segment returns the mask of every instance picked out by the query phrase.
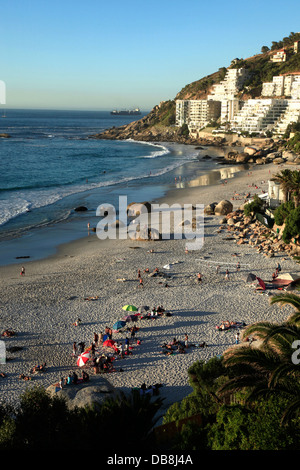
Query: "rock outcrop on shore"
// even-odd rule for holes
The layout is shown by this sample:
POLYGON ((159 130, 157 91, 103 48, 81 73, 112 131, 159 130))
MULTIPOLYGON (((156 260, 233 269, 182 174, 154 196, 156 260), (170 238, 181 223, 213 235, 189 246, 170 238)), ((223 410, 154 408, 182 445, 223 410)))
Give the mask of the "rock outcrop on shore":
POLYGON ((91 135, 90 138, 112 140, 126 140, 131 139, 139 141, 152 142, 174 142, 184 144, 191 144, 209 146, 222 146, 226 143, 226 139, 218 136, 213 136, 210 138, 200 138, 196 139, 184 133, 181 128, 173 126, 167 126, 160 124, 160 108, 162 104, 154 107, 150 113, 139 120, 130 123, 130 124, 118 127, 113 127, 95 135, 91 135))
MULTIPOLYGON (((109 128, 98 134, 92 135, 89 138, 108 140, 132 140, 148 142, 172 142, 181 144, 194 145, 200 148, 210 146, 224 148, 227 146, 233 147, 222 157, 217 158, 219 164, 248 164, 260 165, 272 163, 278 165, 284 163, 292 165, 296 165, 300 164, 300 156, 290 151, 286 150, 284 143, 281 139, 261 139, 260 143, 246 146, 243 151, 234 150, 244 146, 243 139, 231 141, 230 136, 226 140, 227 137, 210 134, 197 138, 183 132, 182 128, 173 126, 160 125, 159 118, 160 105, 153 108, 151 112, 139 120, 123 126, 109 128)), ((202 158, 211 158, 208 154, 202 158)))

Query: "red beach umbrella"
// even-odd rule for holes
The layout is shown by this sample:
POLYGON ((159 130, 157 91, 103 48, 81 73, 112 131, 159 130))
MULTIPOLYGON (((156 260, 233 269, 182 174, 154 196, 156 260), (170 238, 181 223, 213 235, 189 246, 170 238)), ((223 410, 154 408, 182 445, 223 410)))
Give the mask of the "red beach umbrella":
POLYGON ((77 363, 77 364, 79 367, 83 367, 88 361, 90 357, 90 355, 89 351, 86 351, 84 352, 78 356, 77 363))
POLYGON ((136 321, 138 320, 138 315, 136 314, 131 314, 133 315, 128 315, 122 318, 127 322, 134 321, 136 321))
POLYGON ((115 343, 115 341, 110 339, 109 339, 105 341, 104 340, 103 346, 109 347, 113 347, 115 343))
POLYGON ((259 283, 263 290, 267 289, 266 288, 265 284, 261 278, 257 277, 257 279, 259 283))

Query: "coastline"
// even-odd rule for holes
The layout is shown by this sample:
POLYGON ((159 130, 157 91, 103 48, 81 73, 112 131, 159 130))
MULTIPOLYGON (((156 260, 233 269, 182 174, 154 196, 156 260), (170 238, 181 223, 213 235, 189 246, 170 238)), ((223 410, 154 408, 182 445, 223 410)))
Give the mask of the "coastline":
MULTIPOLYGON (((26 276, 20 277, 19 267, 14 264, 0 267, 0 275, 2 287, 1 306, 1 330, 10 329, 16 332, 16 336, 4 339, 6 347, 21 347, 17 353, 8 353, 8 362, 0 368, 8 376, 0 380, 0 400, 7 399, 13 403, 17 402, 21 393, 29 386, 40 385, 47 388, 72 370, 80 371, 72 354, 72 342, 84 341, 87 346, 91 344, 94 332, 100 333, 107 326, 111 326, 125 314, 121 307, 126 304, 155 306, 162 305, 172 316, 139 322, 138 338, 141 344, 132 343, 133 354, 122 360, 118 358, 115 362, 117 372, 103 375, 113 386, 124 391, 146 384, 163 383, 160 394, 164 399, 164 410, 190 393, 192 389, 188 382, 188 367, 198 360, 207 360, 222 353, 234 343, 234 331, 222 332, 216 330, 216 326, 225 320, 243 321, 247 324, 262 320, 280 321, 286 318, 289 308, 270 307, 268 296, 260 295, 242 280, 242 276, 250 270, 263 278, 270 277, 276 263, 279 259, 284 272, 300 268, 292 260, 283 258, 267 259, 250 246, 239 247, 233 242, 223 242, 224 234, 218 232, 220 217, 207 216, 205 226, 205 242, 201 252, 184 253, 185 240, 166 240, 146 242, 127 240, 99 240, 94 234, 60 246, 57 253, 45 259, 26 262, 26 276), (175 337, 182 341, 186 332, 191 343, 206 342, 209 346, 204 349, 190 348, 186 354, 168 356, 162 355, 161 345, 175 337), (47 362, 47 372, 32 376, 30 383, 19 380, 20 373, 29 374, 30 367, 41 362, 47 362), (143 274, 144 288, 138 289, 137 271, 148 268, 151 273, 157 266, 165 278, 156 278, 143 274), (224 281, 224 273, 227 262, 231 272, 231 282, 224 281), (203 285, 198 286, 195 281, 199 269, 203 275, 203 285), (240 273, 233 272, 237 255, 242 267, 240 273), (215 261, 222 263, 220 275, 215 273, 215 261), (83 300, 89 296, 99 296, 98 300, 92 302, 83 300), (82 323, 78 328, 71 325, 80 316, 82 323), (169 270, 163 269, 168 263, 173 267, 169 270), (205 258, 209 262, 203 262, 198 259, 205 258), (165 289, 165 281, 170 286, 165 289)), ((243 194, 249 191, 249 184, 258 183, 258 192, 265 190, 270 173, 279 171, 275 164, 255 167, 238 173, 225 184, 219 183, 210 186, 179 188, 170 191, 162 198, 157 199, 157 203, 206 204, 236 197, 231 201, 235 209, 243 204, 243 194)), ((91 384, 97 384, 102 377, 91 373, 91 384)), ((117 341, 125 339, 125 332, 112 335, 117 341)))

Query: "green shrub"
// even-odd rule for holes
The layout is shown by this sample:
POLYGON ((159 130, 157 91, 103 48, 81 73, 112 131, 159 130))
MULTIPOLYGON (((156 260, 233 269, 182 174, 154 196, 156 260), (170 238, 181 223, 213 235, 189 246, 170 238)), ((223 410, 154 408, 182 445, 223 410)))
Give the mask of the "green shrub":
POLYGON ((248 216, 252 213, 251 212, 257 213, 256 212, 260 213, 263 212, 264 203, 262 199, 257 195, 255 194, 253 198, 253 201, 249 203, 244 206, 244 213, 247 217, 248 216))

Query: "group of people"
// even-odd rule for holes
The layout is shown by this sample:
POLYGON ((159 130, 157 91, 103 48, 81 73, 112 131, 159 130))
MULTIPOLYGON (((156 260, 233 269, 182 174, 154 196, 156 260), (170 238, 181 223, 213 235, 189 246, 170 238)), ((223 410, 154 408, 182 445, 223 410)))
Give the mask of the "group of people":
POLYGON ((165 311, 164 307, 161 305, 162 306, 153 307, 152 309, 142 316, 141 317, 142 321, 144 319, 154 319, 160 316, 166 315, 167 316, 171 316, 171 314, 170 313, 165 311))
POLYGON ((89 381, 89 375, 86 371, 82 370, 82 376, 80 379, 75 371, 70 372, 68 376, 64 378, 62 377, 59 382, 59 388, 61 389, 65 386, 74 384, 75 385, 82 383, 85 383, 89 381))
POLYGON ((174 337, 172 341, 163 344, 162 347, 163 351, 161 352, 166 355, 170 355, 175 353, 184 354, 189 346, 188 340, 188 336, 189 335, 185 334, 183 342, 178 340, 174 337))

